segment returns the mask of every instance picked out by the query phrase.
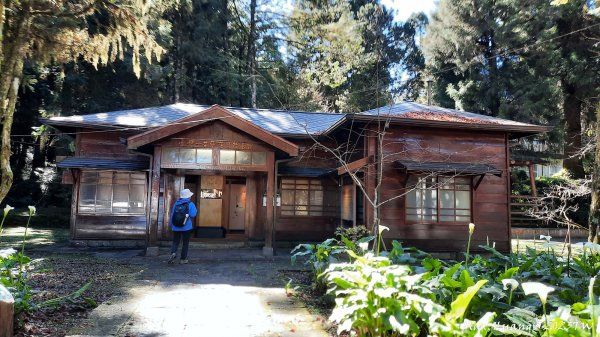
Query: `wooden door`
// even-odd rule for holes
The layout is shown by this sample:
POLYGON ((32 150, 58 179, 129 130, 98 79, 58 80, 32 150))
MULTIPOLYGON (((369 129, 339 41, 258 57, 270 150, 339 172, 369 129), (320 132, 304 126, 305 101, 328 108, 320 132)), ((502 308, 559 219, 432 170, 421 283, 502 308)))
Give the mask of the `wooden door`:
POLYGON ((199 221, 198 225, 201 227, 222 227, 222 193, 224 181, 224 176, 201 176, 200 185, 199 208, 199 216, 198 214, 199 221))
POLYGON ((229 187, 229 230, 245 231, 245 219, 246 197, 246 184, 230 184, 229 187))

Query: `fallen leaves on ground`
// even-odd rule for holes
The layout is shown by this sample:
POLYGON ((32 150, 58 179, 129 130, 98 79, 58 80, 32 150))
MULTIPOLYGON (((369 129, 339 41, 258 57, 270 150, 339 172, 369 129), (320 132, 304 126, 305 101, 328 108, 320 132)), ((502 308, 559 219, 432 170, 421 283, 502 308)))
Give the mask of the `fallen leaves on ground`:
POLYGON ((29 254, 33 261, 28 275, 27 282, 32 289, 32 299, 34 303, 40 303, 46 300, 68 295, 78 290, 89 281, 93 282, 91 287, 83 293, 81 298, 71 303, 65 303, 55 308, 49 308, 20 314, 16 319, 15 330, 15 337, 46 336, 64 336, 93 310, 93 302, 100 304, 123 293, 125 283, 132 278, 143 268, 139 265, 133 265, 113 260, 78 254, 67 254, 43 256, 35 254, 29 254), (86 302, 85 297, 93 300, 86 302))

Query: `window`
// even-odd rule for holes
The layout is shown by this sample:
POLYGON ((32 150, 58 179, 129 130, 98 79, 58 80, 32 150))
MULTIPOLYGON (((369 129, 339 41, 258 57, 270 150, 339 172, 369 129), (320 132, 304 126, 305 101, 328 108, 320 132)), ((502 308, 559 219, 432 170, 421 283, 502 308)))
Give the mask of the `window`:
POLYGON ((337 216, 339 208, 338 204, 339 196, 335 188, 323 185, 321 181, 317 179, 290 179, 286 178, 281 180, 281 216, 337 216))
POLYGON ((212 164, 212 149, 205 149, 183 148, 165 148, 163 151, 162 160, 164 163, 169 164, 177 163, 184 164, 212 164))
POLYGON ((414 222, 462 222, 466 223, 471 221, 471 178, 465 177, 447 177, 443 176, 433 177, 421 177, 411 176, 407 184, 407 188, 411 188, 406 197, 406 220, 414 222))
POLYGON ((79 213, 86 214, 145 214, 146 184, 146 173, 123 172, 107 171, 82 171, 79 193, 79 213))
POLYGON ((266 152, 256 152, 236 150, 220 150, 220 164, 250 165, 266 165, 266 152))

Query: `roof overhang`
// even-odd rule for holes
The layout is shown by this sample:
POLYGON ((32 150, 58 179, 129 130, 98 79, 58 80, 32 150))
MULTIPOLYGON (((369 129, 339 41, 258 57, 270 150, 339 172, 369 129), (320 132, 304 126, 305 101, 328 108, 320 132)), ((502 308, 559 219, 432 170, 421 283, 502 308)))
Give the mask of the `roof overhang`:
POLYGON ((431 120, 417 119, 394 116, 357 114, 348 114, 326 130, 323 134, 328 134, 334 131, 350 121, 357 122, 388 122, 392 125, 399 125, 441 128, 495 131, 506 132, 510 134, 514 134, 516 138, 528 135, 543 133, 551 131, 554 127, 525 124, 526 125, 504 124, 497 124, 487 123, 483 124, 431 120))
POLYGON ((328 168, 319 168, 305 167, 285 166, 281 166, 278 171, 278 176, 287 176, 310 177, 320 177, 328 175, 333 173, 336 169, 328 168))
POLYGON ((144 170, 148 170, 150 166, 149 160, 125 159, 103 158, 70 157, 69 157, 57 163, 57 166, 63 168, 82 168, 97 169, 120 170, 129 170, 133 171, 144 170))
POLYGON ((440 174, 467 175, 473 175, 471 176, 490 174, 500 177, 502 175, 502 171, 491 165, 487 164, 464 163, 442 162, 428 162, 405 160, 397 160, 393 163, 395 167, 405 172, 414 172, 440 174))
POLYGON ((278 136, 273 134, 246 120, 232 113, 226 109, 218 105, 213 105, 211 107, 193 115, 179 119, 164 126, 153 129, 146 132, 129 137, 127 141, 127 147, 132 150, 170 136, 177 133, 190 129, 204 123, 218 120, 257 138, 267 144, 292 156, 298 156, 298 146, 278 136))

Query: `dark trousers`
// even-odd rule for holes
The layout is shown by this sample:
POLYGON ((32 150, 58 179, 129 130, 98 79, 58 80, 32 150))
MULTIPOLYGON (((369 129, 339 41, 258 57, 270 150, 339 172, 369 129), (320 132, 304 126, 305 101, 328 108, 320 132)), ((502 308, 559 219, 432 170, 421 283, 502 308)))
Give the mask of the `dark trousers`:
POLYGON ((183 242, 181 253, 181 259, 185 260, 186 258, 187 260, 189 242, 191 236, 192 230, 188 231, 173 231, 173 239, 171 252, 172 254, 176 254, 177 252, 180 240, 184 241, 183 242))

